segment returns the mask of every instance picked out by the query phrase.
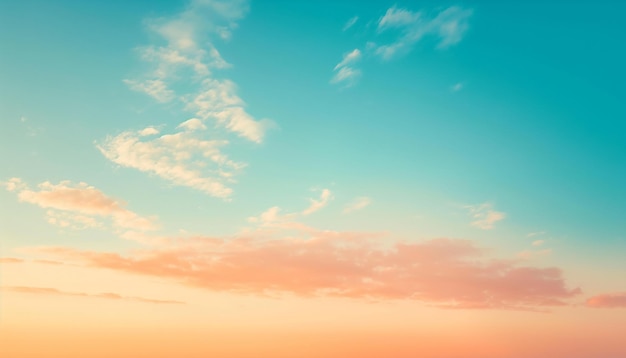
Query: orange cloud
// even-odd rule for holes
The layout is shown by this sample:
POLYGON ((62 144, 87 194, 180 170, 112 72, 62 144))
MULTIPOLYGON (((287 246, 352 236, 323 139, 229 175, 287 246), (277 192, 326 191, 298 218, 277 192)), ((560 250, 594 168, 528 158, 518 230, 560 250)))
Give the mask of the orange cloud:
POLYGON ((185 284, 209 289, 258 294, 287 293, 302 295, 319 295, 374 299, 410 299, 445 308, 537 309, 543 307, 566 305, 566 300, 581 293, 580 289, 567 289, 559 268, 539 268, 519 265, 519 261, 491 259, 485 256, 485 252, 468 241, 442 238, 417 243, 401 242, 384 246, 369 237, 346 233, 319 232, 308 239, 272 239, 264 240, 248 238, 223 239, 211 238, 195 238, 177 242, 175 246, 164 246, 138 251, 126 256, 115 253, 83 251, 66 248, 40 248, 41 251, 92 266, 154 276, 171 278, 185 284))
POLYGON ((626 308, 626 292, 618 292, 616 293, 610 293, 597 295, 590 298, 586 301, 586 306, 596 308, 626 308))
POLYGON ((79 292, 71 292, 61 291, 53 288, 22 286, 12 286, 10 287, 1 287, 0 289, 13 292, 35 294, 54 295, 67 296, 84 297, 99 298, 119 300, 125 300, 159 304, 184 304, 184 302, 171 300, 163 300, 124 296, 114 293, 107 293, 91 294, 79 292))
POLYGON ((0 257, 0 263, 23 263, 24 261, 24 260, 16 258, 6 257, 0 257))
POLYGON ((47 209, 47 222, 65 228, 81 229, 91 227, 101 227, 102 223, 96 219, 100 217, 111 218, 113 225, 117 228, 139 230, 151 230, 156 228, 154 220, 143 217, 125 208, 125 203, 107 196, 97 189, 83 182, 76 184, 66 181, 55 184, 44 182, 38 185, 38 190, 32 190, 18 178, 13 178, 4 184, 7 190, 16 192, 20 201, 34 204, 47 209))

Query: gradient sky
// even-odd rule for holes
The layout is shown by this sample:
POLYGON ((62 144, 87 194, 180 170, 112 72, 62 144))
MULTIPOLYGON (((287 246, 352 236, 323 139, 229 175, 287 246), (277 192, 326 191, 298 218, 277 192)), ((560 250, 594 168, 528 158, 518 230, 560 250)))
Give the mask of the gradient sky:
POLYGON ((618 2, 373 1, 263 1, 227 0, 146 1, 6 0, 0 2, 0 355, 8 357, 319 357, 616 358, 626 356, 626 209, 626 47, 625 5, 618 2))

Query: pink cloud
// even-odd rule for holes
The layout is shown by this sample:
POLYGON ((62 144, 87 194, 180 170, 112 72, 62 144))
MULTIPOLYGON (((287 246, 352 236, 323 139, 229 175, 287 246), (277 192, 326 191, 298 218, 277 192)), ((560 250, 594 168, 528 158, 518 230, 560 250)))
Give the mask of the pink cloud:
POLYGON ((82 297, 99 298, 119 300, 137 301, 140 302, 160 304, 184 304, 184 302, 171 300, 165 300, 151 299, 139 297, 124 296, 114 293, 107 293, 91 294, 80 292, 71 292, 63 291, 53 288, 40 287, 22 286, 12 286, 8 287, 1 287, 2 290, 20 293, 52 295, 67 296, 82 297))
POLYGON ((626 308, 626 292, 618 292, 616 293, 610 293, 597 295, 590 298, 586 301, 586 306, 596 308, 626 308))
POLYGON ((580 289, 567 289, 560 269, 519 266, 519 261, 491 259, 470 241, 441 238, 417 243, 405 242, 384 245, 364 235, 330 232, 319 232, 308 239, 278 239, 262 240, 250 238, 221 239, 213 238, 196 238, 178 242, 176 246, 164 246, 136 252, 125 256, 115 253, 80 251, 67 248, 42 248, 38 250, 91 266, 174 279, 184 284, 215 290, 257 294, 286 293, 307 296, 333 296, 369 299, 408 299, 446 308, 537 309, 543 307, 565 305, 567 300, 581 293, 580 289))
POLYGON ((13 178, 10 187, 6 184, 7 190, 15 191, 20 201, 34 204, 47 209, 46 215, 48 223, 64 228, 81 229, 91 227, 102 227, 102 223, 97 219, 105 217, 111 219, 113 226, 117 228, 139 230, 151 230, 157 228, 154 219, 143 217, 127 209, 125 202, 109 197, 94 187, 82 182, 75 185, 68 181, 62 181, 57 184, 46 182, 39 184, 37 190, 32 190, 18 178, 13 178))

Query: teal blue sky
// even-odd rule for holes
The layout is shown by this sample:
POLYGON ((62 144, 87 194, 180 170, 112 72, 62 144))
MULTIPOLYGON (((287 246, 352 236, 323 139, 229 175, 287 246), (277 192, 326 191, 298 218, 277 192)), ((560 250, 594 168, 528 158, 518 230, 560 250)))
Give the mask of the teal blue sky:
MULTIPOLYGON (((451 236, 483 240, 519 251, 529 244, 528 233, 545 232, 555 249, 594 252, 601 256, 626 247, 626 90, 625 5, 618 2, 451 2, 329 1, 317 2, 253 1, 227 40, 207 30, 202 43, 211 43, 231 67, 211 70, 211 78, 233 81, 248 113, 257 121, 267 117, 272 123, 259 143, 216 125, 211 136, 231 142, 222 150, 233 160, 248 164, 229 186, 233 191, 226 200, 145 172, 110 161, 98 149, 109 137, 154 126, 163 134, 177 132, 176 126, 193 117, 177 99, 162 103, 123 82, 145 77, 151 64, 141 59, 141 47, 166 45, 150 26, 183 11, 189 5, 181 1, 3 1, 0 7, 0 118, 2 124, 0 180, 19 177, 33 189, 40 182, 86 182, 110 196, 123 199, 134 213, 158 216, 164 234, 182 229, 196 234, 231 235, 247 225, 247 219, 277 205, 287 212, 301 210, 326 187, 335 199, 322 211, 305 219, 309 224, 339 230, 388 232, 404 237, 451 236), (456 28, 454 43, 442 47, 443 37, 425 30, 425 35, 388 59, 376 55, 376 46, 397 41, 407 28, 382 28, 379 23, 389 10, 419 12, 427 22, 453 6, 460 10, 467 29, 456 28), (472 225, 468 207, 485 203, 505 217, 484 231, 472 225), (332 82, 342 58, 357 48, 361 57, 350 65, 360 73, 351 80, 332 82), (372 204, 350 215, 341 215, 343 207, 358 197, 368 197, 372 204)), ((5 220, 7 248, 47 243, 51 235, 71 245, 110 246, 111 242, 87 243, 79 238, 86 234, 54 229, 41 218, 45 210, 19 201, 11 191, 1 192, 3 218, 21 218, 5 220)), ((171 78, 178 93, 192 92, 200 80, 184 68, 171 78)), ((88 235, 104 238, 112 234, 92 229, 88 235)))

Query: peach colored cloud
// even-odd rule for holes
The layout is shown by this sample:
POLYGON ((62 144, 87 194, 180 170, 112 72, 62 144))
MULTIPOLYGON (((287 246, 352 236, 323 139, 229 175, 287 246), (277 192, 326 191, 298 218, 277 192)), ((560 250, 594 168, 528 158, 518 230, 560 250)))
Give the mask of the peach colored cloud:
POLYGON ((4 185, 7 190, 16 192, 20 201, 34 204, 46 209, 47 221, 51 224, 65 228, 81 229, 91 227, 102 227, 101 218, 110 218, 114 227, 122 229, 145 230, 151 230, 157 228, 154 219, 143 217, 125 208, 126 204, 116 199, 109 197, 94 187, 82 182, 74 185, 69 181, 62 181, 57 184, 46 182, 39 184, 37 190, 32 190, 18 178, 13 178, 4 185))
POLYGON ((184 302, 171 300, 165 300, 151 299, 139 297, 122 296, 115 293, 107 293, 91 294, 79 292, 71 292, 63 291, 53 288, 22 286, 10 286, 8 287, 1 287, 0 289, 13 292, 35 294, 52 295, 69 296, 82 297, 99 298, 119 300, 124 300, 160 304, 185 304, 184 302))
POLYGON ((24 261, 24 260, 16 258, 6 257, 0 257, 0 264, 5 263, 23 263, 24 261))
POLYGON ((469 210, 469 214, 471 215, 474 220, 471 223, 471 225, 480 229, 485 230, 489 230, 494 228, 495 223, 502 220, 506 218, 506 213, 494 210, 493 204, 489 203, 484 203, 482 204, 466 206, 465 208, 469 210))
POLYGON ((221 239, 213 238, 195 238, 183 243, 138 251, 125 256, 115 253, 83 251, 66 248, 39 248, 43 252, 91 266, 174 279, 184 284, 210 289, 258 294, 287 293, 308 296, 318 295, 373 299, 410 299, 445 308, 535 309, 544 307, 565 305, 567 300, 581 293, 580 289, 567 289, 560 269, 519 266, 519 261, 491 259, 469 241, 442 238, 417 243, 405 242, 384 245, 368 237, 331 232, 321 232, 308 239, 276 239, 262 240, 250 238, 221 239))
POLYGON ((626 292, 618 292, 616 293, 609 293, 597 295, 590 298, 586 301, 586 306, 596 308, 626 308, 626 292))

